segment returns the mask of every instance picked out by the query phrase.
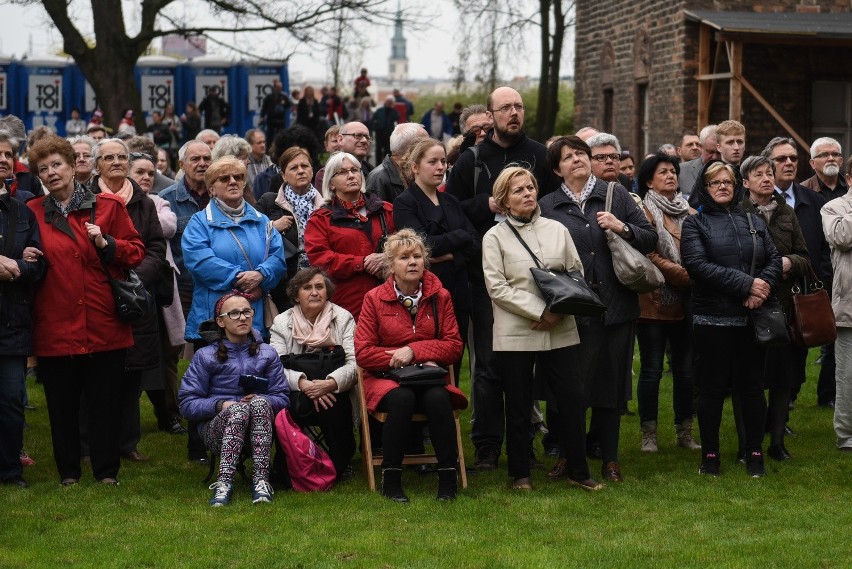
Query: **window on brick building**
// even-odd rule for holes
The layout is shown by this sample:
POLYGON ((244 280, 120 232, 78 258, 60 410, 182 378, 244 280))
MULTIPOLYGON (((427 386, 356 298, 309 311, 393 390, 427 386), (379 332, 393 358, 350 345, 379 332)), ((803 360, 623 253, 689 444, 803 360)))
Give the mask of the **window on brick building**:
POLYGON ((609 133, 613 132, 613 112, 614 90, 611 88, 605 88, 603 91, 603 130, 609 133))
POLYGON ((841 142, 843 150, 848 154, 852 140, 852 82, 816 81, 812 85, 812 122, 811 127, 812 139, 825 136, 831 137, 841 142))
POLYGON ((649 137, 649 126, 648 83, 636 83, 636 99, 634 107, 635 112, 634 121, 634 131, 635 135, 634 146, 637 157, 643 158, 648 151, 649 137))

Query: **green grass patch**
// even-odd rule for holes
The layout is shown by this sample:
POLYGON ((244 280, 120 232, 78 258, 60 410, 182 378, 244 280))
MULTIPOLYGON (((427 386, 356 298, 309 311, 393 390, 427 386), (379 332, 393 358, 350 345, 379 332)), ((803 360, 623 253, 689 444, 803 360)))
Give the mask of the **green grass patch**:
MULTIPOLYGON (((356 479, 327 493, 309 495, 278 491, 272 504, 252 506, 249 486, 238 480, 231 507, 213 509, 208 506, 209 490, 202 484, 207 468, 186 462, 185 439, 158 432, 150 405, 143 395, 143 439, 139 449, 153 458, 149 463, 122 465, 119 488, 95 485, 88 470, 77 487, 60 488, 52 458, 47 413, 41 386, 29 383, 30 398, 38 410, 27 412, 26 449, 38 464, 25 470, 30 489, 0 487, 0 567, 7 569, 70 567, 123 568, 298 567, 463 567, 482 568, 566 566, 651 568, 672 567, 792 567, 846 568, 852 566, 851 457, 835 450, 831 411, 815 406, 816 368, 812 351, 808 377, 790 423, 800 433, 786 442, 795 459, 782 464, 767 460, 767 477, 756 480, 747 477, 743 466, 735 463, 736 439, 729 408, 722 424, 723 477, 710 480, 697 475, 699 452, 675 448, 672 423, 670 375, 663 377, 658 455, 641 454, 638 416, 623 417, 620 461, 626 481, 592 494, 548 481, 543 471, 533 472, 534 492, 520 495, 509 490, 504 457, 497 472, 473 475, 455 503, 436 503, 437 477, 405 472, 404 486, 412 502, 399 506, 368 491, 359 454, 355 457, 356 479)), ((466 441, 466 456, 472 460, 472 446, 466 441)), ((469 410, 463 420, 467 441, 469 410)), ((600 463, 590 462, 595 475, 600 463)), ((461 379, 467 392, 467 372, 461 379)))

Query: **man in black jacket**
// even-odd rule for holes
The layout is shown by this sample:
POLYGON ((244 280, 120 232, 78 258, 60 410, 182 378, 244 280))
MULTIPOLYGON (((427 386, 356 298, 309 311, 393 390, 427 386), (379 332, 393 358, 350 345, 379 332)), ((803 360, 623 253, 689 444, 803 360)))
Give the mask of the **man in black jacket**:
MULTIPOLYGON (((559 188, 560 181, 546 166, 546 148, 540 143, 530 139, 523 132, 525 108, 520 93, 509 87, 499 87, 489 95, 487 102, 488 116, 493 122, 493 129, 489 131, 482 143, 463 152, 451 171, 446 190, 459 199, 466 214, 481 237, 503 217, 492 196, 493 183, 504 168, 511 163, 531 169, 540 187, 539 198, 559 188)), ((471 379, 475 420, 472 429, 471 437, 476 449, 474 468, 485 470, 496 469, 503 441, 505 422, 503 395, 499 377, 493 370, 493 316, 490 298, 485 288, 480 259, 472 259, 469 273, 475 362, 471 379)), ((530 440, 533 435, 531 425, 530 440)))
MULTIPOLYGON (((810 190, 796 183, 798 156, 797 146, 792 138, 784 137, 774 137, 761 153, 772 160, 774 165, 776 190, 785 197, 786 202, 793 208, 805 239, 812 267, 830 293, 833 274, 829 247, 823 232, 820 210, 826 201, 825 195, 810 190)), ((832 343, 827 349, 823 357, 817 389, 818 404, 822 406, 832 406, 835 396, 835 368, 834 347, 832 343)), ((793 386, 793 396, 794 400, 805 380, 803 372, 793 386)), ((807 352, 803 351, 801 357, 806 358, 807 352)), ((803 371, 805 366, 800 366, 803 371)))

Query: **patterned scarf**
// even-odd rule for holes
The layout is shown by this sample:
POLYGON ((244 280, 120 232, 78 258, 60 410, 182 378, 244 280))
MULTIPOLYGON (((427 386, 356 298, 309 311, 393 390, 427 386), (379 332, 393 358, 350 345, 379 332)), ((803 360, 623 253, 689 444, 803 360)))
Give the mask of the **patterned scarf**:
POLYGON ((340 198, 336 198, 345 210, 353 217, 363 223, 367 223, 368 219, 365 215, 361 214, 359 210, 366 207, 365 197, 363 193, 360 193, 357 201, 353 202, 349 202, 340 198))
POLYGON ((590 196, 593 190, 597 180, 594 175, 591 174, 579 196, 572 191, 563 183, 561 187, 568 197, 571 199, 580 207, 581 211, 584 211, 584 206, 585 202, 590 196))
POLYGON ((284 197, 292 206, 296 220, 299 222, 300 247, 303 248, 303 232, 310 216, 314 209, 314 204, 317 194, 317 190, 311 185, 307 192, 303 195, 296 194, 289 185, 285 185, 283 191, 284 197))
POLYGON ((53 200, 54 204, 63 216, 63 217, 67 218, 69 213, 78 210, 84 198, 85 190, 83 186, 76 182, 74 182, 75 188, 69 201, 67 206, 63 206, 51 193, 50 198, 53 200))
POLYGON ((654 190, 650 189, 644 199, 644 204, 654 219, 659 238, 658 243, 658 251, 666 258, 681 265, 681 258, 679 249, 676 244, 673 237, 664 227, 664 216, 668 216, 680 229, 689 211, 689 205, 680 192, 675 193, 674 198, 670 200, 654 190))
POLYGON ((417 292, 413 295, 407 295, 400 290, 394 281, 394 289, 398 300, 407 311, 411 314, 412 320, 414 323, 418 309, 419 302, 422 296, 422 281, 420 284, 417 292))

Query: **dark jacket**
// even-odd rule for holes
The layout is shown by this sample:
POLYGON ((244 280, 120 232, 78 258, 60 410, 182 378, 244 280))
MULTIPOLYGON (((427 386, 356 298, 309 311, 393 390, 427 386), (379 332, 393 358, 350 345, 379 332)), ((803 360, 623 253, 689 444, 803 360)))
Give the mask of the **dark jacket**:
MULTIPOLYGON (((154 203, 132 179, 133 195, 126 205, 128 214, 145 247, 145 256, 135 270, 147 290, 153 297, 166 270, 171 270, 166 260, 166 243, 154 203)), ((125 367, 129 370, 141 370, 154 368, 159 365, 159 337, 157 309, 153 303, 148 313, 132 324, 134 341, 134 346, 128 350, 125 367)), ((98 183, 98 178, 95 178, 92 185, 96 194, 101 192, 98 183)))
MULTIPOLYGON (((692 294, 694 315, 744 317, 749 314, 744 305, 755 277, 759 277, 770 285, 774 292, 781 275, 781 258, 763 221, 758 216, 752 216, 757 238, 757 250, 755 251, 747 217, 740 204, 744 195, 744 189, 739 185, 735 191, 732 205, 728 208, 716 204, 703 184, 697 182, 694 191, 701 209, 698 214, 687 217, 682 227, 681 252, 683 263, 693 282, 692 294), (755 276, 749 276, 753 254, 757 254, 755 276)), ((697 180, 702 180, 707 167, 719 161, 709 161, 697 180)))
POLYGON ((316 98, 310 106, 310 110, 306 99, 302 98, 297 102, 297 123, 306 127, 313 131, 318 127, 320 115, 319 102, 316 98))
POLYGON ((832 281, 832 271, 830 247, 824 236, 820 211, 822 207, 826 202, 826 198, 824 194, 814 192, 794 182, 793 189, 795 200, 794 210, 806 243, 809 256, 812 261, 812 265, 816 273, 829 288, 832 281))
POLYGON ((383 159, 381 164, 370 172, 366 179, 365 185, 368 192, 376 195, 381 199, 390 203, 394 203, 397 197, 405 191, 405 186, 403 181, 395 164, 393 163, 390 154, 383 159))
POLYGON ((364 296, 381 281, 364 270, 363 261, 366 256, 379 251, 383 233, 380 218, 384 217, 387 235, 395 231, 392 210, 392 205, 370 194, 365 194, 368 221, 364 223, 349 215, 337 200, 313 212, 305 229, 305 249, 310 263, 324 268, 337 286, 331 300, 351 313, 358 322, 364 296))
MULTIPOLYGON (((786 202, 784 197, 776 192, 771 199, 779 205, 768 222, 768 229, 773 242, 781 257, 787 256, 793 266, 785 279, 782 277, 778 284, 777 296, 786 313, 792 293, 791 290, 797 282, 801 286, 801 280, 803 276, 808 275, 809 255, 805 240, 793 209, 786 202)), ((747 195, 742 202, 742 209, 758 217, 758 209, 747 195)))
POLYGON ((448 178, 446 191, 455 196, 461 203, 468 217, 481 237, 495 224, 494 213, 489 209, 488 200, 491 196, 494 182, 500 173, 508 164, 513 163, 530 167, 539 185, 539 199, 560 187, 560 181, 546 165, 546 147, 521 133, 518 139, 509 148, 504 148, 493 141, 493 131, 490 131, 479 147, 479 161, 482 165, 479 175, 478 183, 474 184, 474 176, 477 160, 472 149, 462 152, 452 169, 448 178))
POLYGON ((0 281, 0 352, 5 356, 15 356, 24 357, 31 354, 32 328, 32 311, 34 284, 44 276, 48 263, 41 257, 34 263, 22 261, 23 251, 27 247, 41 248, 39 229, 34 213, 20 201, 10 197, 8 193, 0 197, 0 229, 2 236, 0 243, 0 254, 16 261, 22 275, 13 281, 0 281), (11 216, 15 218, 14 226, 11 226, 11 216))
POLYGON ((451 293, 455 310, 465 309, 469 306, 470 300, 468 285, 468 265, 478 260, 481 254, 481 240, 455 197, 444 192, 437 192, 438 204, 437 208, 417 185, 413 184, 396 199, 393 210, 395 229, 410 228, 425 236, 425 240, 430 249, 430 256, 435 259, 448 253, 453 253, 453 260, 430 264, 429 268, 440 280, 443 286, 451 293))
MULTIPOLYGON (((585 279, 597 290, 602 302, 608 307, 603 320, 607 326, 637 319, 640 313, 637 294, 620 283, 615 275, 605 232, 597 223, 597 213, 604 211, 608 183, 598 179, 590 196, 586 202, 584 211, 561 189, 546 196, 540 202, 542 215, 560 222, 567 227, 583 263, 585 279)), ((651 253, 656 247, 658 236, 639 207, 624 187, 616 183, 614 189, 611 213, 620 220, 629 225, 633 238, 629 243, 643 254, 651 253)))

